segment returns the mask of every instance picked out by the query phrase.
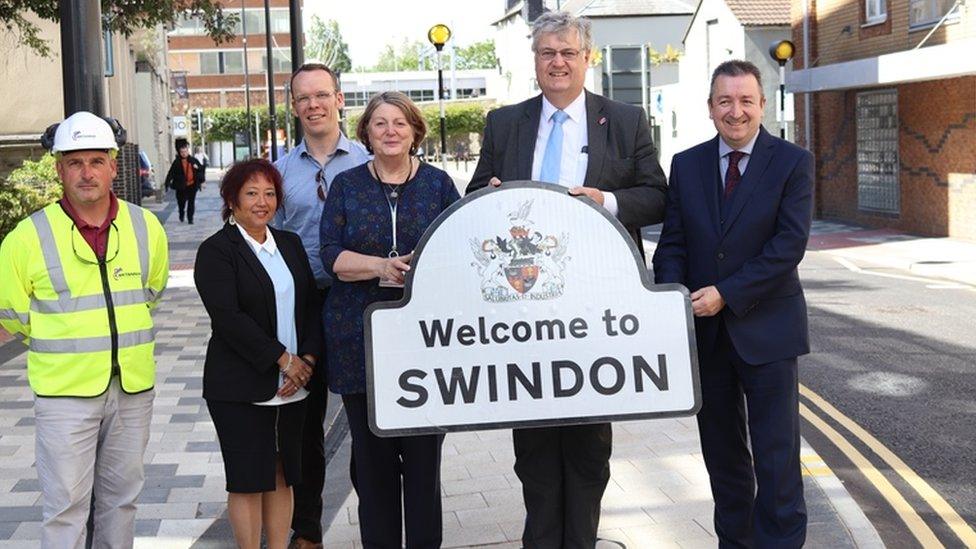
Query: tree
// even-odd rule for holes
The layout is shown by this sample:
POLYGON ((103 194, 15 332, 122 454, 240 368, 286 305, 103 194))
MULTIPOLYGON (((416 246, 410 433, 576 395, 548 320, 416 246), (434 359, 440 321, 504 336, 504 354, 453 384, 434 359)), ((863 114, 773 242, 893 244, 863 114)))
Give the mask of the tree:
MULTIPOLYGON (((153 27, 159 24, 173 24, 179 16, 185 12, 200 19, 213 40, 218 43, 224 42, 235 36, 234 28, 239 19, 236 14, 224 11, 219 0, 101 0, 102 15, 107 29, 129 36, 136 29, 153 27)), ((51 50, 47 41, 40 36, 40 29, 24 16, 25 12, 32 12, 42 19, 59 21, 59 0, 0 0, 0 23, 9 31, 16 33, 19 42, 44 57, 50 56, 51 50)))
POLYGON ((352 70, 352 64, 348 52, 348 45, 343 39, 337 22, 333 20, 324 21, 316 15, 312 15, 311 28, 306 32, 308 41, 305 47, 305 57, 310 60, 318 60, 337 72, 346 72, 352 70))
POLYGON ((497 59, 493 40, 485 40, 480 42, 476 42, 466 47, 461 48, 457 48, 457 60, 456 65, 457 69, 488 69, 497 67, 497 59))
POLYGON ((426 50, 430 47, 425 43, 418 40, 411 42, 404 38, 399 48, 391 44, 387 44, 382 51, 378 60, 371 70, 383 72, 394 71, 423 70, 425 64, 422 60, 430 54, 426 50))

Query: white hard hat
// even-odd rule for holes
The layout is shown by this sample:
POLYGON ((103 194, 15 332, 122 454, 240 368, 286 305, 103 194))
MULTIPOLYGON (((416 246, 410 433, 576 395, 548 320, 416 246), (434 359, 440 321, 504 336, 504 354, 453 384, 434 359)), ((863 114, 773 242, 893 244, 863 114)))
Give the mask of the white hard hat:
POLYGON ((80 111, 73 114, 62 122, 57 128, 54 139, 52 152, 64 152, 82 150, 119 150, 114 133, 108 123, 101 118, 89 112, 80 111))

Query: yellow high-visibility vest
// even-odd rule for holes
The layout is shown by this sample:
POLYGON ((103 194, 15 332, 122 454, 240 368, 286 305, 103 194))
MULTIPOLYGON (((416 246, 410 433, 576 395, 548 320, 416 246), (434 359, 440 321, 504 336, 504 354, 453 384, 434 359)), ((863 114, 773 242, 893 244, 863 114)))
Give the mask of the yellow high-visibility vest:
POLYGON ((108 388, 113 372, 118 373, 123 390, 128 393, 142 392, 153 388, 155 375, 153 322, 150 313, 160 298, 168 278, 168 253, 165 232, 154 214, 140 207, 120 200, 118 214, 109 230, 105 258, 100 261, 61 205, 54 203, 22 220, 0 245, 0 325, 28 344, 28 380, 33 391, 39 396, 93 397, 102 394, 108 388))

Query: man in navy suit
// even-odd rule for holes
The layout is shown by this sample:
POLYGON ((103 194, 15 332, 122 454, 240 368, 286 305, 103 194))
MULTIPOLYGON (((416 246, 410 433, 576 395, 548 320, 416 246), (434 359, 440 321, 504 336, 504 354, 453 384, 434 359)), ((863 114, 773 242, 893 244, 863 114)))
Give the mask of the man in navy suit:
POLYGON ((761 125, 764 103, 760 72, 752 63, 731 60, 718 66, 713 73, 708 105, 718 136, 673 157, 663 230, 653 260, 656 283, 683 283, 691 292, 701 373, 702 407, 698 415, 701 444, 715 504, 715 528, 722 547, 801 547, 805 539, 807 523, 800 466, 797 357, 809 352, 806 305, 797 271, 808 240, 812 207, 813 158, 810 152, 770 135, 761 125))
MULTIPOLYGON (((656 156, 645 113, 638 107, 613 101, 583 89, 592 46, 591 26, 588 20, 559 11, 542 14, 533 24, 532 38, 536 75, 541 94, 520 103, 496 109, 487 116, 480 159, 466 192, 512 180, 540 180, 565 186, 570 195, 586 195, 621 221, 641 249, 640 227, 658 223, 663 215, 667 182, 656 156)), ((527 516, 522 540, 525 549, 591 549, 596 545, 602 497, 610 476, 609 460, 612 448, 612 431, 609 423, 513 430, 516 472, 522 484, 527 516)))

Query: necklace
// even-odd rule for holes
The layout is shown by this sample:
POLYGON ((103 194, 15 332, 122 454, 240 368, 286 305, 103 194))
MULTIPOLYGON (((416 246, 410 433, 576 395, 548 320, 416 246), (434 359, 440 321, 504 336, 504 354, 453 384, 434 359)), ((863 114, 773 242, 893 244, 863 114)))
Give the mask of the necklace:
POLYGON ((413 169, 413 162, 411 158, 409 161, 409 168, 406 177, 402 183, 399 184, 384 182, 374 161, 372 165, 373 171, 377 180, 389 190, 389 197, 396 201, 399 197, 399 187, 407 183, 410 179, 413 169))

